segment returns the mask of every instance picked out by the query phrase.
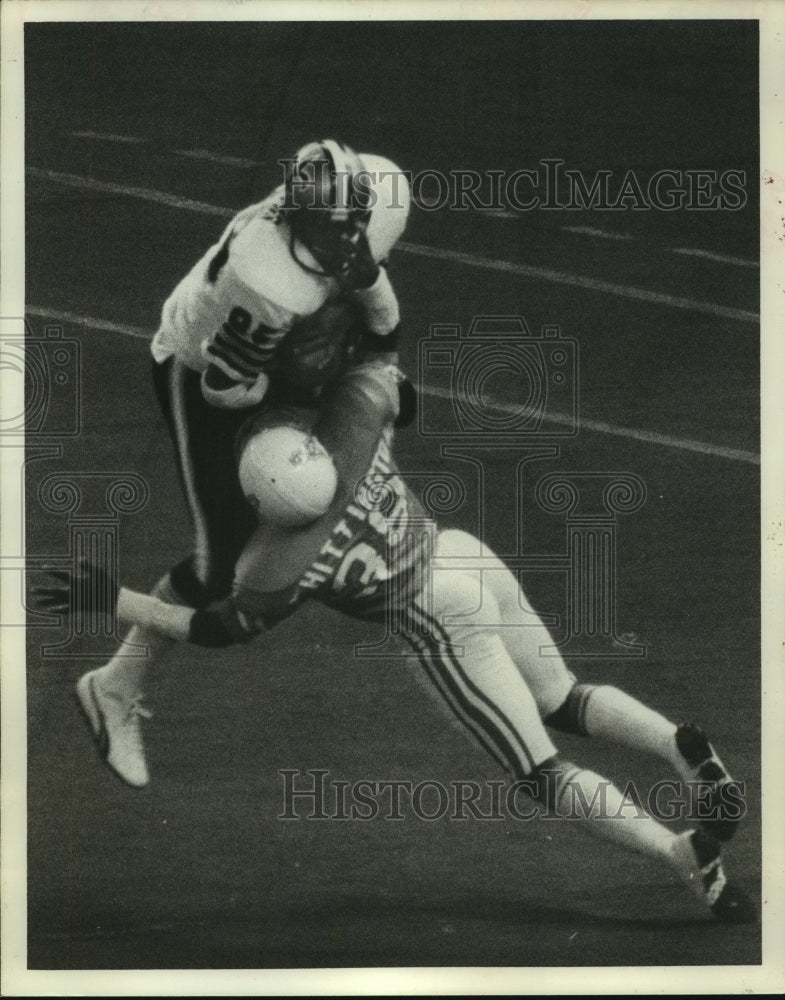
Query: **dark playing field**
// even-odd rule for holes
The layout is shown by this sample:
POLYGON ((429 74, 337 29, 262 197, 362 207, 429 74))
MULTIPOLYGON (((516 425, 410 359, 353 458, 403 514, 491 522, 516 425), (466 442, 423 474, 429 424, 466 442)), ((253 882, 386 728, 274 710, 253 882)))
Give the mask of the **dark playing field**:
MULTIPOLYGON (((148 343, 166 295, 238 209, 264 195, 280 178, 276 161, 310 138, 334 135, 416 171, 539 169, 556 158, 586 178, 608 170, 613 201, 628 169, 645 185, 659 170, 672 170, 681 184, 718 184, 726 171, 747 172, 726 205, 618 210, 544 209, 490 212, 413 209, 407 236, 389 264, 404 316, 403 366, 422 381, 424 426, 400 432, 397 450, 403 470, 451 474, 465 484, 466 500, 440 517, 442 524, 478 531, 480 468, 486 541, 510 555, 520 525, 522 555, 543 557, 543 568, 525 574, 525 589, 560 638, 567 623, 565 569, 546 560, 565 553, 565 515, 538 509, 533 487, 545 473, 624 473, 640 477, 647 496, 639 511, 617 515, 616 634, 646 647, 645 657, 570 659, 581 680, 618 684, 675 720, 703 723, 734 775, 747 781, 748 818, 727 852, 727 872, 760 898, 760 733, 758 427, 757 31, 754 22, 551 23, 26 26, 27 300, 31 331, 40 338, 52 323, 81 344, 81 434, 41 439, 63 445, 60 457, 43 454, 28 463, 28 554, 67 556, 77 514, 42 509, 39 488, 52 473, 135 473, 150 490, 145 506, 116 520, 123 580, 145 590, 189 550, 189 527, 167 436, 152 394, 148 343), (519 511, 512 472, 526 443, 463 460, 440 453, 454 420, 447 373, 420 365, 420 348, 433 324, 468 324, 480 314, 523 315, 535 336, 549 323, 577 342, 580 431, 551 440, 560 452, 523 466, 519 511), (715 180, 698 180, 687 171, 714 171, 715 180)), ((74 680, 112 645, 90 638, 45 657, 40 650, 69 638, 64 626, 32 627, 28 644, 28 962, 32 969, 69 969, 754 964, 760 961, 759 927, 718 925, 665 870, 585 837, 575 823, 386 818, 389 791, 374 821, 308 820, 283 820, 283 770, 324 769, 331 781, 499 781, 495 764, 446 721, 405 659, 357 657, 354 646, 381 638, 360 624, 309 606, 262 642, 217 655, 184 645, 149 678, 146 694, 155 716, 143 724, 153 782, 142 792, 125 787, 101 764, 72 698, 74 680)), ((559 738, 565 756, 644 790, 669 774, 664 764, 615 747, 559 738)), ((516 385, 500 376, 488 389, 496 400, 514 406, 516 385)), ((548 398, 546 414, 564 417, 564 406, 548 398)))

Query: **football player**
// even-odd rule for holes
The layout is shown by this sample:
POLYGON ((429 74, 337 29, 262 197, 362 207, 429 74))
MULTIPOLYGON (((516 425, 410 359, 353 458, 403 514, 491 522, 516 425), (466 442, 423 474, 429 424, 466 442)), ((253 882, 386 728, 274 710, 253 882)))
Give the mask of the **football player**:
MULTIPOLYGON (((44 595, 49 610, 66 613, 92 591, 112 594, 111 613, 174 638, 214 648, 246 641, 275 626, 311 598, 363 620, 387 622, 394 616, 398 634, 414 651, 422 670, 448 710, 541 809, 579 821, 592 834, 667 864, 721 921, 745 922, 757 919, 751 901, 725 878, 718 838, 727 839, 733 827, 724 821, 676 834, 637 806, 634 818, 622 793, 603 777, 561 758, 546 729, 605 737, 664 757, 686 781, 702 781, 710 788, 714 806, 720 805, 731 779, 704 734, 692 726, 678 727, 614 687, 578 684, 560 657, 540 658, 539 647, 552 644, 545 627, 527 606, 515 577, 481 541, 460 530, 439 531, 399 473, 391 456, 393 425, 398 412, 400 374, 394 365, 377 360, 353 367, 327 395, 318 414, 304 410, 269 411, 249 420, 238 440, 240 481, 260 520, 237 564, 232 594, 215 609, 178 608, 120 587, 98 568, 86 565, 75 585, 66 575, 44 595)), ((98 704, 87 703, 95 733, 107 729, 98 704)))
MULTIPOLYGON (((153 592, 165 601, 201 608, 229 593, 235 563, 255 525, 254 516, 239 488, 234 451, 236 432, 252 411, 277 399, 317 405, 321 389, 361 352, 394 351, 400 319, 398 302, 384 264, 406 225, 411 200, 406 177, 393 162, 373 154, 359 154, 341 142, 326 140, 305 145, 286 165, 285 182, 261 202, 242 210, 168 297, 152 344, 154 388, 175 446, 178 468, 194 531, 194 551, 160 580, 153 592), (306 321, 338 298, 346 299, 362 317, 360 343, 345 324, 342 331, 306 321)), ((140 786, 148 781, 137 717, 147 714, 139 699, 145 672, 171 645, 157 633, 135 626, 111 662, 91 673, 90 690, 80 686, 83 697, 106 698, 127 724, 116 728, 107 758, 128 783, 140 786)))

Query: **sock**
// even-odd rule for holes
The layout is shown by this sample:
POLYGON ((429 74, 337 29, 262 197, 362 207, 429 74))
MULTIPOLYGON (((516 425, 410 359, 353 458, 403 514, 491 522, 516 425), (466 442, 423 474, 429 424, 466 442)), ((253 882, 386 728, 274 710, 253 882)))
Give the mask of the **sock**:
POLYGON ((582 721, 583 729, 588 736, 608 739, 633 749, 662 758, 673 766, 684 780, 689 780, 693 771, 680 754, 675 741, 676 725, 666 718, 616 687, 603 685, 588 687, 583 706, 582 721))
POLYGON ((639 853, 672 866, 675 834, 648 814, 643 809, 624 798, 618 788, 596 773, 562 762, 556 770, 556 793, 555 802, 557 814, 579 823, 592 835, 615 844, 629 851, 639 853))
MULTIPOLYGON (((96 671, 96 679, 101 689, 107 692, 113 692, 125 699, 131 699, 141 694, 145 677, 148 667, 159 662, 163 657, 175 644, 175 640, 143 628, 133 625, 113 659, 96 671)), ((173 588, 168 573, 153 588, 153 595, 168 603, 184 604, 177 593, 173 588)))

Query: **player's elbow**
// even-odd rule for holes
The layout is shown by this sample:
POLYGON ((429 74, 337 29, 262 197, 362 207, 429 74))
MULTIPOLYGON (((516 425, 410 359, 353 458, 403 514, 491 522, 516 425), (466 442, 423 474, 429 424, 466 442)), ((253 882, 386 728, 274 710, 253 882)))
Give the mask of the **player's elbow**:
POLYGON ((261 371, 252 383, 232 379, 216 365, 210 364, 202 374, 201 383, 202 395, 209 404, 221 409, 243 409, 258 405, 264 399, 269 385, 269 377, 261 371))
POLYGON ((191 619, 188 638, 188 642, 208 648, 225 648, 229 646, 247 643, 258 634, 235 608, 226 603, 217 610, 202 610, 195 612, 191 619))

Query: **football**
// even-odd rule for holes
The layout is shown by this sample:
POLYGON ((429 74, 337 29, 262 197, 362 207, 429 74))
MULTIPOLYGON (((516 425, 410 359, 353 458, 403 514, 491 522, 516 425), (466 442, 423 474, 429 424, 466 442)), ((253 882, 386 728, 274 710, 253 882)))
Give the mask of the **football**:
POLYGON ((260 519, 283 527, 296 527, 309 524, 327 511, 337 489, 337 473, 331 457, 316 437, 303 428, 288 423, 264 427, 247 439, 240 456, 239 477, 244 494, 260 519))

